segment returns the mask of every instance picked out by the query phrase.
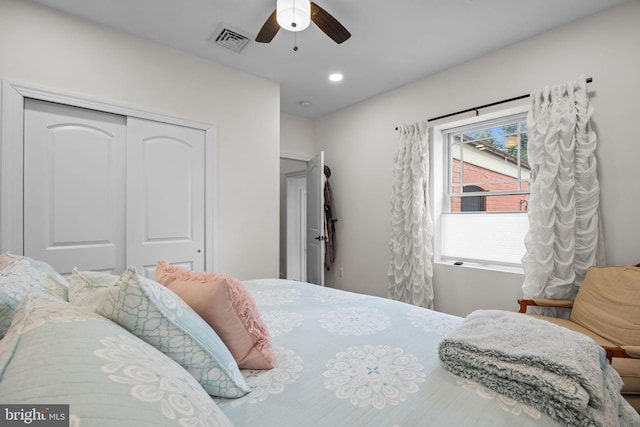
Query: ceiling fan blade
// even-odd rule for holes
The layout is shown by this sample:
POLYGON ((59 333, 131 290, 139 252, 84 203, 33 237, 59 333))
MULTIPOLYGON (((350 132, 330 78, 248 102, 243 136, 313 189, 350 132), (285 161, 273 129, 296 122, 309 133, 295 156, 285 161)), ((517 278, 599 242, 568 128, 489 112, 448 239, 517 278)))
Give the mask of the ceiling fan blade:
POLYGON ((277 33, 279 31, 280 27, 277 21, 276 10, 275 9, 271 15, 268 18, 264 24, 260 31, 256 37, 255 41, 262 43, 270 43, 277 33))
POLYGON ((331 15, 322 8, 312 1, 311 3, 311 20, 327 35, 339 45, 351 37, 350 32, 339 22, 331 15))

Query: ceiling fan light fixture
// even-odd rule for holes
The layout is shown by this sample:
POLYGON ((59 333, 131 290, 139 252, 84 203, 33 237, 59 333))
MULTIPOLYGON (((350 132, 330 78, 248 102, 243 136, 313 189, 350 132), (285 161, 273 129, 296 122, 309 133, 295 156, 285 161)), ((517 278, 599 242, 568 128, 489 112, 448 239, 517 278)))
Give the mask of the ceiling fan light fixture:
POLYGON ((277 21, 281 28, 286 30, 295 32, 305 30, 309 25, 311 20, 310 1, 308 0, 277 0, 276 15, 277 21))

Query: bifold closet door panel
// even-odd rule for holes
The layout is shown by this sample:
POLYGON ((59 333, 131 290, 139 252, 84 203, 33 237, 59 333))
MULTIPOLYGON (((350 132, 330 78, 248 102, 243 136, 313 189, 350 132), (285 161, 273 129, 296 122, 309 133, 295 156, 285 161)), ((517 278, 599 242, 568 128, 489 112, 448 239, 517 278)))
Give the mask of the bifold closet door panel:
POLYGON ((205 134, 202 130, 130 117, 127 122, 127 264, 135 266, 140 274, 154 278, 156 261, 163 260, 190 270, 203 271, 205 251, 205 134))
POLYGON ((126 165, 126 117, 47 102, 26 99, 24 122, 24 251, 25 255, 48 262, 60 273, 70 273, 74 267, 84 270, 95 270, 109 272, 120 272, 124 269, 126 165))

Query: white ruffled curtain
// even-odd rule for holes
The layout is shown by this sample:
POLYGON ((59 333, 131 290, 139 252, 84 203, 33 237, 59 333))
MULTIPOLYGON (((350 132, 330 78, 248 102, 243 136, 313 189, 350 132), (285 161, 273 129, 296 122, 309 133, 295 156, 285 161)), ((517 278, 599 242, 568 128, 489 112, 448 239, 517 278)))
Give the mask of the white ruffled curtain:
MULTIPOLYGON (((525 238, 526 252, 522 260, 525 277, 523 285, 524 298, 544 298, 573 299, 589 267, 604 262, 603 244, 600 231, 599 200, 599 184, 596 174, 596 136, 590 124, 593 109, 587 93, 586 79, 581 79, 553 87, 548 87, 531 95, 531 106, 527 120, 528 148, 528 160, 533 173, 528 213, 529 231, 525 238)), ((529 311, 565 318, 569 314, 567 310, 554 308, 538 308, 529 311)))
POLYGON ((433 224, 428 193, 429 165, 429 154, 427 122, 401 126, 399 144, 395 155, 394 178, 391 201, 391 235, 389 243, 391 259, 388 271, 389 287, 388 295, 392 299, 427 308, 433 308, 434 297, 432 280, 433 272, 433 224))

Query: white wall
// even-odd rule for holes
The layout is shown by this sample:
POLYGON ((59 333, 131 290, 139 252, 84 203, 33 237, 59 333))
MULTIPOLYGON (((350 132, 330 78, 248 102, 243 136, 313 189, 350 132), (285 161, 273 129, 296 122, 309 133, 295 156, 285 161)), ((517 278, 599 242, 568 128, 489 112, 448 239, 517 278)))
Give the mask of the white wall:
POLYGON ((280 152, 283 157, 292 156, 295 158, 308 160, 314 157, 316 153, 315 150, 314 124, 312 120, 283 113, 281 116, 281 129, 280 152))
MULTIPOLYGON (((387 295, 387 280, 390 197, 393 157, 398 138, 396 126, 524 94, 583 75, 595 79, 589 87, 595 111, 593 121, 599 140, 597 152, 605 242, 609 264, 640 263, 638 216, 640 200, 637 184, 640 180, 640 144, 638 140, 637 120, 640 115, 640 79, 637 71, 640 67, 640 1, 633 0, 598 14, 503 49, 317 120, 315 129, 316 149, 325 151, 326 160, 333 167, 332 182, 339 220, 337 231, 339 243, 336 266, 344 267, 344 278, 338 278, 335 285, 348 290, 382 296, 387 295)), ((477 308, 517 309, 516 299, 521 295, 522 275, 438 264, 434 273, 436 309, 464 316, 477 308)))
POLYGON ((20 0, 0 0, 0 78, 13 80, 83 95, 168 115, 217 125, 217 213, 217 270, 243 278, 278 277, 279 185, 279 145, 280 105, 278 84, 176 50, 20 0))

